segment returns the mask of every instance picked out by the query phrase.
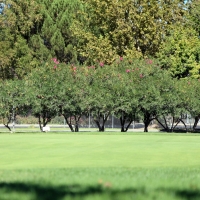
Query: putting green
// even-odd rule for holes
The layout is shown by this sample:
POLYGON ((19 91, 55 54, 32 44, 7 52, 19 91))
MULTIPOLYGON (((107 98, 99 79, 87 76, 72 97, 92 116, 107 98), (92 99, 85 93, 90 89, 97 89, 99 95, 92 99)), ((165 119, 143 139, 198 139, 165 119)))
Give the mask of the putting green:
POLYGON ((45 168, 67 168, 90 167, 126 167, 130 168, 163 167, 193 167, 200 166, 200 135, 180 134, 143 134, 124 135, 116 134, 95 134, 93 135, 85 133, 81 134, 57 134, 48 133, 44 134, 0 134, 0 169, 22 169, 45 168))

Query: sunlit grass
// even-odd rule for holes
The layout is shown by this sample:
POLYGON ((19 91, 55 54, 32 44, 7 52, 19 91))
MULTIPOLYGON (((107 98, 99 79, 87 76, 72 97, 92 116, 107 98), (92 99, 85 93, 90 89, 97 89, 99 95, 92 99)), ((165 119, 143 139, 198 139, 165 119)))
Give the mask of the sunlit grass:
POLYGON ((200 199, 200 135, 194 134, 138 133, 127 134, 115 133, 109 133, 105 134, 97 132, 84 132, 80 134, 50 133, 31 133, 27 134, 23 133, 7 134, 1 132, 0 137, 0 199, 32 200, 45 199, 43 200, 52 199, 58 200, 69 199, 106 199, 176 199, 200 199))

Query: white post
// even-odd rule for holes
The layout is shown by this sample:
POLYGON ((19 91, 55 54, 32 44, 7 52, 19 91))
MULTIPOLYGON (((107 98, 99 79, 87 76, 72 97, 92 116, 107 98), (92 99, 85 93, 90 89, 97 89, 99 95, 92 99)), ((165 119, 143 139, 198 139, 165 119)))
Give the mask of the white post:
POLYGON ((66 121, 64 117, 64 126, 66 129, 66 121))
POLYGON ((186 123, 189 124, 189 118, 187 113, 186 116, 187 118, 186 123))

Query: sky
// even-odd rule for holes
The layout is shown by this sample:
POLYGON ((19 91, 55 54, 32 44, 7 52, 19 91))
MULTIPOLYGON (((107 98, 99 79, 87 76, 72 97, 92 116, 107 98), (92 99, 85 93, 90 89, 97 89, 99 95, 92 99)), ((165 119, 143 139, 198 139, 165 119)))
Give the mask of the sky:
POLYGON ((3 3, 0 3, 0 15, 2 13, 4 5, 3 3))

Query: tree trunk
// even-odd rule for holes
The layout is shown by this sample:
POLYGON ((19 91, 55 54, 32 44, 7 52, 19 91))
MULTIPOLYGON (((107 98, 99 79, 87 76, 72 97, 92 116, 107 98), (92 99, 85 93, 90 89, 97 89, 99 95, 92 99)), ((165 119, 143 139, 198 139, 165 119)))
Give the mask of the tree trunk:
POLYGON ((81 117, 82 116, 75 116, 75 132, 79 132, 79 121, 81 117))
POLYGON ((127 132, 130 126, 133 121, 133 120, 132 118, 129 122, 129 123, 126 128, 126 132, 127 132))
POLYGON ((97 126, 99 130, 99 132, 104 132, 105 131, 104 126, 104 124, 102 125, 101 126, 99 120, 94 120, 97 125, 97 126))
POLYGON ((163 122, 159 122, 161 121, 157 118, 155 118, 158 123, 163 127, 166 132, 167 130, 167 128, 161 123, 163 122))
POLYGON ((68 116, 64 114, 63 115, 64 117, 66 122, 69 127, 72 133, 73 131, 74 133, 74 129, 71 123, 71 119, 69 123, 68 116))
POLYGON ((79 128, 78 124, 75 124, 75 132, 79 132, 79 128))
POLYGON ((170 128, 168 126, 167 121, 164 115, 163 116, 164 120, 167 133, 168 132, 170 132, 170 128))
POLYGON ((174 127, 175 119, 175 117, 173 115, 172 120, 173 118, 172 123, 170 129, 171 132, 174 132, 175 125, 174 127))
POLYGON ((6 128, 8 128, 9 131, 12 132, 11 127, 10 129, 9 124, 11 121, 11 117, 8 117, 8 121, 5 123, 4 124, 4 120, 3 118, 3 123, 6 128))
POLYGON ((42 132, 46 132, 44 131, 43 131, 43 127, 45 127, 51 120, 51 118, 47 118, 45 111, 44 112, 42 116, 39 114, 38 117, 39 121, 38 119, 40 130, 42 132), (41 120, 42 117, 42 122, 41 120))
MULTIPOLYGON (((174 130, 179 123, 180 121, 180 120, 179 118, 174 126, 172 126, 171 131, 172 132, 174 132, 174 130)), ((173 121, 176 121, 174 119, 173 117, 173 121)))
POLYGON ((126 132, 125 127, 125 123, 126 117, 124 117, 124 113, 122 111, 122 116, 120 118, 121 128, 121 132, 126 132))
POLYGON ((98 119, 94 119, 94 120, 97 125, 99 129, 99 132, 104 132, 105 130, 105 124, 110 113, 106 114, 108 115, 103 115, 103 116, 99 113, 98 117, 96 118, 98 119), (102 119, 102 126, 100 123, 101 117, 102 119))
POLYGON ((130 126, 133 121, 133 119, 131 119, 131 117, 127 119, 127 116, 124 116, 125 113, 123 111, 122 114, 120 118, 121 130, 121 132, 127 132, 130 126), (125 127, 126 120, 128 122, 129 122, 127 126, 125 127), (131 120, 128 120, 129 119, 131 120))
POLYGON ((102 125, 99 131, 102 132, 106 131, 105 130, 105 129, 104 125, 102 125))
POLYGON ((144 125, 145 125, 144 130, 144 132, 148 132, 148 130, 149 122, 145 122, 144 125))
POLYGON ((143 118, 144 126, 144 132, 148 132, 148 127, 150 123, 153 119, 154 119, 156 118, 151 118, 151 114, 147 112, 145 112, 144 115, 144 120, 143 118))
POLYGON ((8 128, 8 129, 11 133, 12 131, 8 124, 4 124, 5 127, 8 128))
POLYGON ((41 118, 40 114, 38 117, 38 121, 41 133, 42 132, 43 132, 41 119, 41 118))
POLYGON ((144 132, 148 132, 148 128, 150 121, 150 114, 146 112, 144 114, 144 121, 143 119, 144 125, 144 132))
POLYGON ((181 118, 180 120, 183 124, 185 127, 187 133, 188 131, 187 127, 185 123, 181 118))
POLYGON ((195 121, 193 126, 193 130, 195 130, 199 120, 199 116, 197 116, 196 118, 195 116, 195 121))

